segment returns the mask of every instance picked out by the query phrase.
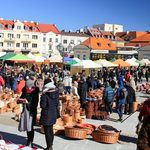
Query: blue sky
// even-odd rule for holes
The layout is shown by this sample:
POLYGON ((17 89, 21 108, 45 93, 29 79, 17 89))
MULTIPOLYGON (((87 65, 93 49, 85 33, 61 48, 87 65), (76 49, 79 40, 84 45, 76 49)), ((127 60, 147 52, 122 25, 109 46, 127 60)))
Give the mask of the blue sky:
POLYGON ((149 10, 150 6, 150 0, 8 0, 4 1, 4 0, 0 2, 0 18, 8 19, 12 20, 13 19, 18 19, 22 21, 25 20, 30 21, 34 21, 44 23, 56 24, 59 30, 65 29, 74 31, 85 26, 91 26, 94 24, 111 23, 120 24, 124 25, 124 31, 143 31, 150 30, 150 14, 149 10))

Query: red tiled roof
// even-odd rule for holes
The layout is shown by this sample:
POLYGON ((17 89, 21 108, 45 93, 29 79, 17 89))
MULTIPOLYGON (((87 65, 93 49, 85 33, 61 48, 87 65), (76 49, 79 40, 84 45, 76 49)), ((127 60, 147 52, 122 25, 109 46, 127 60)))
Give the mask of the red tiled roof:
MULTIPOLYGON (((33 32, 31 31, 36 32, 43 32, 44 33, 49 32, 53 32, 57 34, 59 34, 60 33, 56 26, 53 24, 42 24, 34 22, 21 22, 25 25, 23 26, 28 26, 29 28, 29 30, 27 31, 33 32), (37 29, 33 31, 32 28, 34 27, 37 29)), ((2 20, 1 18, 0 23, 1 24, 5 25, 4 26, 4 30, 7 30, 8 29, 7 25, 14 25, 15 22, 12 20, 2 20)))
POLYGON ((140 41, 145 42, 150 42, 150 33, 145 33, 145 34, 138 37, 130 41, 133 42, 142 42, 140 41))
POLYGON ((104 38, 99 38, 91 37, 89 38, 83 42, 83 45, 85 45, 92 49, 99 50, 116 50, 116 44, 113 43, 109 40, 104 38))
POLYGON ((150 41, 149 43, 126 43, 125 46, 134 46, 141 47, 145 46, 150 45, 150 41))
POLYGON ((61 33, 60 32, 54 24, 38 24, 38 29, 39 27, 40 32, 53 32, 57 34, 61 33))

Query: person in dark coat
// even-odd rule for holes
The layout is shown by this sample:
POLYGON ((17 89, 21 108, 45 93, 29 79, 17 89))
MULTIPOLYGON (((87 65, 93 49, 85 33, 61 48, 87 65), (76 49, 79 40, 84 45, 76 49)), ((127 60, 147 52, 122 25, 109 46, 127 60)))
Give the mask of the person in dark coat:
POLYGON ((132 106, 133 102, 137 101, 136 100, 136 96, 135 91, 129 84, 129 82, 126 82, 125 88, 126 88, 128 94, 127 94, 125 106, 125 114, 131 114, 132 112, 132 106))
POLYGON ((20 98, 28 100, 27 101, 27 108, 30 112, 30 115, 34 116, 33 117, 32 124, 32 130, 28 132, 27 130, 27 141, 26 146, 28 146, 33 147, 34 131, 34 125, 36 125, 36 121, 37 109, 39 98, 39 88, 35 86, 34 81, 35 80, 29 79, 28 79, 25 84, 25 86, 22 90, 22 93, 20 98))
POLYGON ((85 78, 81 76, 80 80, 78 84, 78 93, 80 97, 81 108, 84 108, 85 107, 85 103, 87 94, 87 84, 85 78))
POLYGON ((59 98, 59 91, 55 86, 53 82, 49 79, 44 82, 44 87, 43 92, 41 96, 40 107, 41 107, 41 111, 40 124, 43 125, 45 136, 47 147, 46 146, 45 150, 50 150, 54 149, 52 147, 54 138, 53 127, 53 126, 56 122, 56 120, 59 114, 58 112, 59 98))

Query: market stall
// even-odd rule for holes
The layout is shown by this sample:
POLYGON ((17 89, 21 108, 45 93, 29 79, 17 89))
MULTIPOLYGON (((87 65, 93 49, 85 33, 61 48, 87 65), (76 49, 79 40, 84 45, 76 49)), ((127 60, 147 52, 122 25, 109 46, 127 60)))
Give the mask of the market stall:
POLYGON ((91 60, 81 60, 81 61, 71 66, 71 74, 74 74, 83 70, 87 71, 86 72, 86 74, 89 74, 92 68, 93 69, 98 69, 102 67, 101 65, 96 63, 91 60))
POLYGON ((132 59, 128 59, 124 62, 126 62, 130 64, 130 66, 137 67, 140 65, 132 59))
POLYGON ((118 59, 112 63, 117 64, 120 66, 118 67, 130 67, 130 64, 126 62, 121 59, 118 59))
POLYGON ((94 62, 97 62, 95 63, 102 65, 102 67, 117 67, 118 65, 119 64, 115 64, 104 59, 100 59, 94 62))

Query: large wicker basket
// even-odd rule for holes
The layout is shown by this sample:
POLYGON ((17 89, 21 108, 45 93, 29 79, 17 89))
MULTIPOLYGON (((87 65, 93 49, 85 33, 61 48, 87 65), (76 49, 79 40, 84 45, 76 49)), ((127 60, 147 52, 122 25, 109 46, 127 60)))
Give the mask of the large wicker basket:
POLYGON ((65 136, 70 138, 77 139, 85 139, 87 135, 87 131, 84 129, 72 127, 65 127, 65 136))
POLYGON ((98 142, 110 144, 113 144, 117 142, 119 138, 120 132, 116 132, 112 133, 108 132, 101 131, 103 132, 99 131, 94 131, 92 134, 93 140, 98 142))
POLYGON ((92 133, 92 136, 95 141, 104 143, 113 144, 117 142, 120 134, 120 131, 119 131, 115 128, 109 125, 100 125, 97 129, 97 130, 92 133))

